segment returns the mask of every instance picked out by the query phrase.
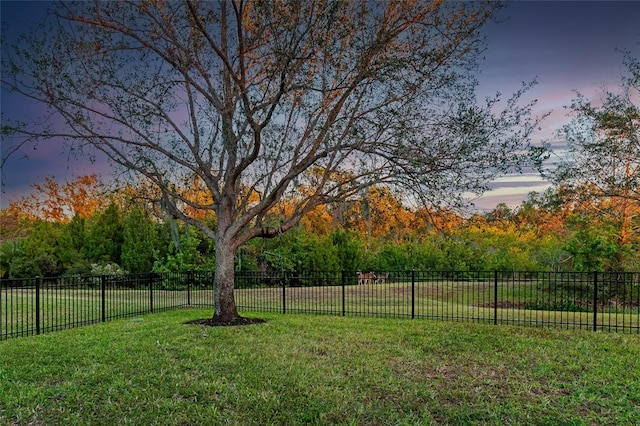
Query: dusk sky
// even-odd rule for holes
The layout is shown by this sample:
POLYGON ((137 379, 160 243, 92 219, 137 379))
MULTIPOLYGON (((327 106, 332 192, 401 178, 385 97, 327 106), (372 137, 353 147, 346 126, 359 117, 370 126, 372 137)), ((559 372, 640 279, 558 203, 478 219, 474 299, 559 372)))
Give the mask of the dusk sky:
MULTIPOLYGON (((534 136, 534 141, 545 140, 554 141, 554 145, 561 146, 563 141, 555 141, 554 132, 568 121, 567 112, 562 106, 569 104, 576 90, 595 101, 600 98, 602 86, 615 89, 623 72, 622 54, 615 49, 631 51, 634 57, 640 57, 640 1, 615 2, 611 1, 590 2, 584 1, 516 1, 500 13, 503 23, 487 25, 488 48, 481 66, 479 99, 499 91, 506 97, 520 88, 522 83, 537 79, 539 84, 529 93, 528 99, 538 99, 537 116, 553 110, 552 114, 542 123, 543 130, 534 136)), ((14 155, 2 169, 3 187, 1 197, 1 208, 7 207, 9 202, 31 192, 30 184, 43 181, 45 176, 53 176, 62 183, 75 177, 93 173, 108 175, 109 166, 99 158, 93 164, 85 158, 73 158, 59 145, 42 143, 14 155)), ((529 191, 541 191, 546 186, 534 174, 502 177, 495 182, 496 189, 475 202, 479 209, 490 209, 501 201, 513 207, 521 202, 529 191)), ((0 1, 3 36, 11 39, 44 16, 48 2, 12 1, 0 1)), ((23 116, 29 113, 30 106, 2 90, 0 107, 4 116, 23 116)), ((11 140, 2 139, 2 157, 11 145, 11 140)))

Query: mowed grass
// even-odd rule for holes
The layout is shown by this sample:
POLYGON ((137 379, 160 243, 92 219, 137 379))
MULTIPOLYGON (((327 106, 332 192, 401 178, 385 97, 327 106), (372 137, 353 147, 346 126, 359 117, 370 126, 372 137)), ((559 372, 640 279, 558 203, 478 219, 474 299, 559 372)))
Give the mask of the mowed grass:
POLYGON ((0 424, 35 425, 298 425, 302 424, 393 425, 400 424, 579 425, 602 424, 631 425, 640 423, 640 336, 632 335, 402 319, 363 318, 265 313, 245 313, 249 316, 267 319, 266 323, 248 326, 209 328, 184 322, 211 315, 209 310, 185 309, 125 319, 66 331, 0 342, 0 424))

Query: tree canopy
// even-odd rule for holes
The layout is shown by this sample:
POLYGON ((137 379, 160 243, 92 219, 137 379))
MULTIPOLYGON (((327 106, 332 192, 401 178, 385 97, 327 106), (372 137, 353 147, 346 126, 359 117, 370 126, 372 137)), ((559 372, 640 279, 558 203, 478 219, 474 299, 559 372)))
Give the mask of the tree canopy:
POLYGON ((558 134, 567 142, 567 154, 556 168, 549 175, 557 185, 562 185, 570 191, 577 192, 584 198, 614 198, 640 201, 640 64, 638 60, 627 54, 624 62, 626 71, 617 90, 604 87, 602 100, 593 101, 579 93, 568 108, 573 117, 571 122, 562 127, 558 134))
POLYGON ((28 34, 2 62, 2 85, 48 108, 61 120, 3 124, 3 133, 23 135, 25 140, 65 137, 77 147, 89 145, 105 153, 113 162, 153 183, 151 194, 168 215, 196 227, 216 243, 216 318, 237 317, 233 295, 233 256, 238 247, 253 238, 277 236, 296 225, 304 215, 321 205, 353 197, 371 185, 384 184, 409 190, 414 198, 430 205, 457 205, 465 191, 481 193, 492 176, 528 163, 528 137, 536 123, 530 116, 531 104, 519 105, 526 86, 504 102, 499 95, 479 103, 475 96, 477 62, 484 45, 480 30, 501 5, 491 2, 399 1, 181 1, 161 2, 60 2, 41 30, 28 34), (295 194, 297 202, 284 216, 277 205, 284 196, 295 194), (186 188, 190 181, 207 190, 207 197, 192 198, 186 188), (202 211, 215 213, 215 221, 203 220, 202 211))
POLYGON ((551 181, 557 185, 563 198, 577 204, 585 214, 578 222, 589 222, 589 216, 597 215, 601 227, 594 233, 588 226, 571 247, 576 256, 584 258, 585 269, 605 263, 616 269, 624 268, 630 252, 637 250, 638 241, 637 222, 640 209, 640 62, 628 53, 624 57, 625 72, 617 89, 604 88, 601 100, 591 100, 579 93, 568 108, 573 116, 572 120, 558 131, 567 142, 567 150, 557 167, 548 172, 551 181), (591 255, 597 247, 609 256, 606 262, 596 255, 595 264, 585 253, 591 255))

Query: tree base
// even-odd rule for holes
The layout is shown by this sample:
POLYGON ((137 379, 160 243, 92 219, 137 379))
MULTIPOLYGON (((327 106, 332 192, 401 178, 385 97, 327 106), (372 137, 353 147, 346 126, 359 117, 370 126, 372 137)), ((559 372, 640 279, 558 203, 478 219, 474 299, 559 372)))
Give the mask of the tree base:
POLYGON ((236 326, 256 324, 267 322, 263 319, 255 318, 250 318, 238 316, 230 319, 225 319, 213 317, 213 318, 200 319, 189 321, 185 324, 195 324, 209 326, 213 327, 224 326, 236 326))

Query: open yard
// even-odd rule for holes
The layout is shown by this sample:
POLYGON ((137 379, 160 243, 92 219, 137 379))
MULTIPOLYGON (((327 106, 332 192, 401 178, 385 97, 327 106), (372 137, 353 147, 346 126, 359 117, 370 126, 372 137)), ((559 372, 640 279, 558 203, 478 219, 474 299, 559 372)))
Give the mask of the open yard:
POLYGON ((640 423, 640 336, 636 335, 450 322, 265 313, 246 313, 267 320, 264 324, 239 327, 208 328, 184 322, 211 315, 210 310, 186 309, 130 318, 54 333, 0 342, 0 424, 100 424, 171 425, 396 424, 518 424, 579 425, 602 424, 631 425, 640 423))

